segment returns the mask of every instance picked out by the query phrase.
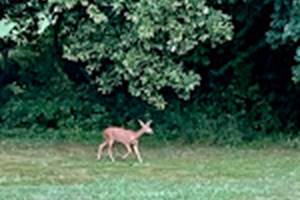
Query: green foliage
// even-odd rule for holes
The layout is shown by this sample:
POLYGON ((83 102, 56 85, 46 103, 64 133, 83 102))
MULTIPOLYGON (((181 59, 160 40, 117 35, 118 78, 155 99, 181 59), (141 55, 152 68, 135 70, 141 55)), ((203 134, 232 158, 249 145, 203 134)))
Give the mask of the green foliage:
POLYGON ((47 8, 46 4, 37 0, 28 0, 15 3, 14 2, 10 3, 9 1, 0 3, 2 4, 3 14, 0 18, 0 23, 4 31, 0 35, 0 39, 4 40, 5 44, 13 42, 19 45, 25 44, 29 42, 34 42, 44 31, 50 24, 50 20, 51 16, 49 12, 47 12, 47 8))
POLYGON ((109 94, 118 86, 126 84, 129 92, 132 96, 141 98, 145 101, 161 109, 165 108, 166 103, 161 90, 167 88, 172 88, 180 98, 187 100, 191 91, 200 83, 200 76, 191 70, 183 63, 177 60, 178 56, 184 57, 202 43, 210 43, 213 47, 232 38, 232 27, 229 16, 219 11, 205 5, 205 1, 166 1, 140 1, 136 2, 128 1, 103 1, 98 3, 86 5, 80 4, 79 8, 70 10, 65 15, 65 24, 72 24, 72 26, 67 26, 61 31, 66 34, 64 45, 64 57, 74 61, 82 61, 87 63, 87 69, 102 94, 109 94), (81 13, 84 9, 88 17, 81 13))
POLYGON ((214 105, 204 104, 199 105, 196 101, 192 104, 182 108, 177 104, 172 104, 167 108, 165 113, 157 115, 157 114, 152 118, 156 119, 159 118, 161 123, 155 126, 155 130, 157 131, 157 137, 162 140, 183 140, 189 143, 197 142, 209 144, 228 145, 236 145, 240 144, 244 142, 245 129, 238 120, 237 115, 231 114, 224 115, 224 114, 219 115, 216 113, 219 113, 214 105))
POLYGON ((1 120, 4 126, 9 127, 22 128, 24 127, 35 130, 44 129, 82 129, 87 130, 92 129, 94 130, 104 126, 109 123, 106 110, 100 103, 89 101, 89 97, 83 95, 85 94, 83 89, 71 89, 71 86, 57 84, 50 88, 41 88, 37 89, 25 88, 15 84, 11 84, 6 88, 10 90, 16 95, 11 100, 7 102, 1 110, 1 120))
POLYGON ((274 133, 278 132, 282 126, 277 114, 271 107, 269 102, 259 94, 261 92, 257 86, 250 87, 247 92, 243 91, 239 92, 236 86, 232 85, 225 89, 221 89, 213 93, 201 97, 187 105, 182 105, 178 102, 172 102, 164 113, 152 113, 152 119, 160 119, 160 124, 154 126, 157 131, 158 137, 164 140, 172 140, 183 139, 188 142, 202 142, 211 144, 232 145, 236 145, 249 142, 266 137, 272 137, 274 133))
POLYGON ((53 130, 68 130, 75 132, 81 130, 96 130, 110 123, 110 117, 103 104, 93 93, 91 87, 87 85, 77 85, 71 82, 61 69, 53 65, 53 58, 51 54, 51 49, 45 48, 44 45, 48 45, 49 40, 45 40, 36 45, 16 48, 10 52, 9 58, 14 61, 19 65, 18 76, 18 80, 2 88, 3 94, 9 94, 9 97, 2 104, 0 108, 0 121, 3 127, 9 129, 14 128, 21 129, 26 128, 32 132, 36 131, 41 134, 49 134, 53 130), (38 53, 34 50, 38 48, 38 53))
POLYGON ((274 12, 272 15, 271 29, 267 34, 267 40, 273 48, 278 48, 283 46, 287 46, 287 48, 293 48, 297 47, 295 58, 297 64, 293 67, 292 71, 293 75, 292 79, 295 83, 299 82, 300 78, 299 71, 300 71, 299 66, 300 59, 299 58, 300 53, 299 49, 300 33, 300 2, 297 0, 291 0, 287 1, 276 0, 274 3, 274 12))
POLYGON ((300 46, 299 46, 296 51, 295 60, 297 63, 298 64, 294 66, 292 70, 293 76, 293 78, 292 78, 295 83, 300 82, 300 46))

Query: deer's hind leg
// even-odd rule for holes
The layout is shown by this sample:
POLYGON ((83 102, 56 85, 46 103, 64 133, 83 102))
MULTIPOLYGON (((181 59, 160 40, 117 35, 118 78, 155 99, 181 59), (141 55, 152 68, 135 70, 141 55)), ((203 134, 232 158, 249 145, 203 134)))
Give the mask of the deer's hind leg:
POLYGON ((128 153, 125 153, 122 157, 122 159, 126 159, 129 155, 130 154, 132 153, 132 150, 129 144, 124 144, 125 148, 126 146, 127 152, 128 153))

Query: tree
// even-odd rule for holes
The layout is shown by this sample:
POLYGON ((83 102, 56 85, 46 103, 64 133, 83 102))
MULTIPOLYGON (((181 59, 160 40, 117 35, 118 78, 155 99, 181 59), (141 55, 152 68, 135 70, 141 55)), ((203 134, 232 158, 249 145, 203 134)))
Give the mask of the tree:
MULTIPOLYGON (((47 72, 56 72, 56 78, 64 76, 61 69, 61 65, 59 62, 62 56, 60 50, 61 45, 58 36, 58 32, 60 24, 60 20, 59 20, 61 13, 60 7, 54 2, 48 2, 44 0, 26 0, 20 1, 9 0, 1 2, 1 9, 0 24, 1 28, 0 35, 0 48, 3 62, 3 71, 11 71, 12 65, 7 63, 17 62, 21 68, 18 73, 29 77, 26 73, 28 71, 35 71, 40 74, 47 74, 47 72), (43 57, 44 61, 49 56, 47 65, 42 69, 36 62, 43 57)), ((44 77, 43 80, 47 80, 49 82, 48 77, 44 77)), ((7 76, 8 73, 3 73, 3 77, 7 76)), ((24 80, 28 82, 33 80, 24 80)))
POLYGON ((295 83, 300 82, 300 44, 299 46, 300 38, 300 1, 296 0, 289 0, 285 1, 279 0, 274 0, 274 11, 272 15, 271 29, 267 32, 267 40, 275 50, 276 49, 284 47, 287 49, 295 49, 295 64, 292 69, 293 78, 292 78, 295 83))
POLYGON ((161 109, 165 108, 166 102, 163 96, 163 89, 170 88, 182 99, 188 99, 192 90, 200 83, 200 75, 194 72, 179 59, 186 56, 201 44, 209 44, 213 48, 232 38, 232 26, 230 17, 220 11, 206 5, 206 0, 173 1, 175 0, 153 1, 142 0, 138 1, 124 0, 116 0, 96 1, 92 3, 83 0, 79 1, 70 1, 64 4, 65 8, 61 37, 63 38, 63 56, 70 60, 83 62, 87 64, 86 68, 99 90, 103 94, 108 94, 121 85, 133 96, 141 98, 147 102, 161 109))
POLYGON ((208 44, 214 47, 232 38, 232 25, 229 16, 206 5, 206 0, 198 1, 194 0, 180 1, 167 0, 150 2, 145 0, 137 1, 126 0, 104 1, 97 1, 93 3, 83 0, 71 0, 67 1, 53 0, 48 2, 39 0, 15 1, 4 1, 2 20, 11 26, 11 31, 1 39, 6 47, 10 43, 18 46, 36 42, 40 35, 51 26, 54 30, 53 41, 54 56, 58 61, 60 54, 58 50, 63 46, 63 57, 73 61, 86 63, 86 69, 102 94, 110 93, 120 86, 126 89, 132 96, 139 97, 158 108, 162 109, 167 105, 163 95, 163 90, 170 87, 181 99, 188 99, 192 90, 200 83, 200 75, 191 70, 181 59, 186 56, 202 44, 208 44), (62 9, 60 14, 64 16, 57 21, 56 8, 62 9))
POLYGON ((18 1, 10 0, 0 1, 0 24, 1 28, 0 33, 0 49, 3 62, 3 71, 10 71, 9 58, 11 56, 12 50, 16 50, 20 47, 28 47, 29 45, 33 45, 37 43, 37 40, 50 23, 47 19, 47 13, 43 12, 45 9, 45 5, 42 1, 34 0, 28 0, 18 1))

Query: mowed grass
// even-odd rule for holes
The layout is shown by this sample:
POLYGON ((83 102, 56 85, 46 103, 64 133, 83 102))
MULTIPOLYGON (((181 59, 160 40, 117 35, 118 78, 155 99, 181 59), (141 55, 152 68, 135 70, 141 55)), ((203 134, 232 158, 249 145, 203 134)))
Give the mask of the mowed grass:
POLYGON ((141 145, 141 150, 145 163, 138 164, 133 156, 124 161, 119 158, 124 151, 122 146, 115 151, 117 162, 111 163, 106 156, 101 162, 96 160, 97 145, 88 144, 35 142, 4 140, 0 142, 0 199, 21 200, 62 200, 66 199, 83 200, 101 199, 118 200, 151 199, 165 199, 244 200, 285 200, 289 199, 293 200, 300 199, 300 152, 296 150, 278 148, 272 147, 264 149, 247 149, 197 146, 167 145, 163 146, 155 145, 141 145))

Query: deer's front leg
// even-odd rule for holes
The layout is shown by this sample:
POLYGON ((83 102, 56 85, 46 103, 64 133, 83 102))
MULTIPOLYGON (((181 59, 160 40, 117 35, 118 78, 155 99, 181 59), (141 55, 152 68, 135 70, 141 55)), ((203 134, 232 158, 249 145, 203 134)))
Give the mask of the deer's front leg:
POLYGON ((108 143, 106 142, 108 141, 104 141, 103 143, 99 145, 97 157, 98 161, 99 160, 102 158, 102 154, 105 147, 108 143))
POLYGON ((112 149, 113 147, 114 141, 110 140, 112 141, 108 141, 108 147, 109 145, 108 149, 108 153, 110 158, 113 163, 115 160, 112 153, 112 149))
POLYGON ((142 163, 143 161, 140 154, 138 147, 138 143, 135 143, 133 146, 133 148, 139 162, 142 163))
POLYGON ((122 159, 126 159, 129 155, 130 154, 132 153, 132 150, 129 144, 124 144, 125 148, 126 146, 127 152, 128 153, 125 153, 122 157, 122 159))

